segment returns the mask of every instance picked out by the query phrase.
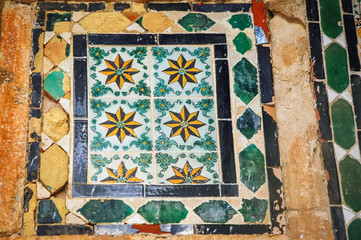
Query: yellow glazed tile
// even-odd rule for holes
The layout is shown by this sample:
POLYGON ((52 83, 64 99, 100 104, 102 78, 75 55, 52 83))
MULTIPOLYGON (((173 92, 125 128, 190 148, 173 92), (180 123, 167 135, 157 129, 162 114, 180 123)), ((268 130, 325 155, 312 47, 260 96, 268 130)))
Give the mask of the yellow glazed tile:
POLYGON ((156 12, 147 12, 143 17, 142 23, 145 29, 146 29, 150 32, 162 32, 173 25, 175 23, 174 22, 170 20, 167 16, 162 13, 156 12))
POLYGON ((38 39, 38 41, 39 49, 36 55, 35 55, 33 64, 34 68, 33 72, 41 72, 41 71, 43 67, 43 57, 44 53, 43 49, 44 41, 44 33, 41 33, 38 39))
POLYGON ((23 228, 24 232, 24 236, 36 235, 35 228, 35 221, 34 223, 37 200, 36 198, 37 194, 36 183, 28 183, 25 187, 25 200, 26 198, 31 196, 31 198, 26 201, 26 205, 24 207, 25 211, 24 212, 24 224, 23 228))
POLYGON ((88 15, 78 22, 78 23, 90 32, 103 33, 119 33, 132 23, 131 21, 120 13, 116 12, 96 12, 88 15))

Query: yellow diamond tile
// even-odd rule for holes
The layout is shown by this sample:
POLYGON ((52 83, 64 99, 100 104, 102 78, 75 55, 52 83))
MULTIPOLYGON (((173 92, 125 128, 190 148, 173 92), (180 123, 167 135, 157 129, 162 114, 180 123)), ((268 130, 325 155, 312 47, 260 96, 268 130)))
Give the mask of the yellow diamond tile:
POLYGON ((143 17, 142 24, 146 30, 147 29, 150 32, 162 32, 174 24, 174 22, 170 20, 167 16, 162 13, 156 12, 147 12, 143 17))
POLYGON ((70 48, 69 44, 63 39, 59 36, 55 36, 47 43, 44 50, 44 54, 53 64, 57 65, 59 64, 69 56, 69 52, 70 48))
POLYGON ((130 25, 132 22, 127 18, 120 13, 116 12, 96 12, 88 15, 82 19, 78 22, 79 24, 90 32, 99 33, 118 33, 120 32, 130 25))

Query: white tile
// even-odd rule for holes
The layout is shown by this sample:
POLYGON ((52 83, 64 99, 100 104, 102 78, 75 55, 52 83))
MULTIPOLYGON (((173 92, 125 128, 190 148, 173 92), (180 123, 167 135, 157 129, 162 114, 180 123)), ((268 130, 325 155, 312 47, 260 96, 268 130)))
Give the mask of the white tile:
POLYGON ((50 41, 56 34, 53 32, 46 31, 45 33, 44 40, 44 45, 50 41))
POLYGON ((70 138, 70 134, 65 135, 62 139, 61 139, 56 143, 61 147, 69 154, 70 138))
POLYGON ((39 181, 38 180, 36 184, 37 188, 37 199, 46 199, 50 197, 51 195, 51 194, 43 184, 39 181))
POLYGON ((356 214, 350 209, 344 205, 343 206, 343 213, 345 220, 346 224, 350 223, 350 221, 354 218, 356 214))
POLYGON ((145 31, 139 24, 135 23, 134 23, 132 24, 126 28, 126 30, 132 32, 130 31, 145 32, 145 31))
POLYGON ((345 48, 346 46, 346 40, 345 35, 343 32, 337 39, 336 41, 345 48))
POLYGON ((349 91, 346 90, 341 94, 343 98, 349 102, 350 104, 354 104, 353 103, 352 97, 349 91))
POLYGON ((66 224, 81 225, 87 224, 86 223, 86 222, 74 214, 72 213, 68 213, 65 220, 66 224))
POLYGON ((67 43, 72 44, 72 33, 70 32, 64 32, 59 35, 67 42, 67 43))
POLYGON ((144 224, 147 222, 145 221, 144 221, 142 217, 138 214, 135 214, 126 221, 127 224, 144 224))
POLYGON ((336 144, 334 143, 335 156, 337 161, 340 162, 346 154, 346 151, 342 148, 336 144))
POLYGON ((329 103, 333 101, 338 95, 336 92, 327 87, 328 99, 329 103))
POLYGON ((73 60, 71 57, 66 58, 62 63, 60 63, 58 67, 65 71, 66 73, 70 73, 71 71, 72 64, 73 60))
POLYGON ((42 133, 41 138, 41 146, 43 151, 47 150, 53 143, 53 140, 49 138, 46 134, 42 133))
POLYGON ((323 45, 324 47, 331 43, 333 41, 329 38, 328 38, 324 33, 322 38, 323 40, 323 45))
POLYGON ((89 12, 75 12, 75 10, 72 14, 72 19, 74 22, 78 22, 79 20, 83 18, 89 14, 89 12))
POLYGON ((356 143, 349 151, 350 155, 352 155, 352 157, 358 160, 361 160, 360 154, 359 147, 356 143))

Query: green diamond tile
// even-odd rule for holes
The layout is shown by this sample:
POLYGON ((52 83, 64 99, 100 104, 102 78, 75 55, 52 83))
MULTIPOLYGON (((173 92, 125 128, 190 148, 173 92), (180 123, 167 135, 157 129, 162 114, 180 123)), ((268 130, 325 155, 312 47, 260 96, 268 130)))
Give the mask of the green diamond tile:
POLYGON ((251 39, 249 39, 245 33, 241 32, 242 33, 239 33, 233 41, 233 43, 235 46, 237 51, 241 53, 241 54, 245 54, 246 52, 252 48, 252 43, 251 39))
POLYGON ((251 139, 261 128, 261 118, 256 114, 249 108, 237 119, 237 128, 243 135, 249 139, 251 139))
POLYGON ((348 239, 351 240, 359 240, 361 235, 361 219, 359 218, 356 219, 350 223, 347 229, 348 235, 348 239))
POLYGON ((244 14, 238 14, 234 15, 227 21, 231 24, 232 28, 237 28, 241 30, 243 30, 247 28, 252 28, 253 26, 252 19, 250 15, 244 14))
POLYGON ((336 38, 342 33, 343 29, 342 25, 339 25, 339 22, 342 22, 340 10, 340 5, 339 0, 319 0, 320 9, 321 21, 321 26, 324 33, 328 36, 334 39, 336 38))
POLYGON ((179 201, 150 201, 138 209, 138 213, 143 217, 150 223, 158 224, 173 223, 178 223, 184 219, 185 219, 188 213, 183 203, 179 201))
POLYGON ((339 93, 343 92, 349 84, 349 79, 347 59, 347 54, 345 49, 336 43, 332 43, 325 49, 325 57, 327 77, 327 84, 333 89, 339 93))
POLYGON ((243 199, 242 204, 242 208, 238 211, 242 213, 245 222, 258 222, 260 223, 264 221, 268 207, 268 201, 265 199, 258 199, 254 197, 255 198, 249 199, 243 199))
POLYGON ((211 223, 225 223, 232 219, 233 217, 237 212, 233 209, 231 205, 225 201, 219 200, 210 200, 212 201, 205 202, 201 204, 193 210, 204 222, 211 223))
POLYGON ((46 200, 40 200, 39 203, 38 213, 37 217, 38 219, 38 223, 61 223, 62 221, 62 219, 60 215, 56 206, 53 201, 49 199, 44 199, 46 200))
POLYGON ((264 157, 261 151, 253 144, 251 144, 245 149, 239 153, 240 173, 240 179, 243 184, 252 191, 255 192, 265 183, 265 166, 264 157))
POLYGON ((205 31, 207 30, 215 24, 215 22, 206 16, 206 15, 198 13, 189 13, 177 22, 181 25, 181 26, 189 32, 205 31))
POLYGON ((65 77, 69 79, 69 77, 65 75, 63 71, 57 68, 46 76, 44 80, 44 89, 56 100, 60 99, 65 93, 64 89, 63 89, 65 77))
POLYGON ((47 14, 46 31, 53 31, 55 23, 60 22, 69 22, 71 21, 72 13, 66 13, 62 14, 58 13, 49 13, 47 14))
POLYGON ((91 200, 86 203, 83 207, 76 211, 81 213, 89 222, 94 223, 105 223, 120 222, 124 220, 125 218, 129 216, 134 212, 133 209, 126 204, 121 200, 91 200))
POLYGON ((351 148, 355 143, 355 127, 353 110, 351 105, 344 99, 340 99, 331 105, 331 111, 332 123, 334 135, 334 139, 337 144, 346 149, 351 148))
POLYGON ((246 58, 242 58, 242 60, 235 65, 232 70, 233 70, 234 76, 234 92, 236 95, 238 97, 246 104, 250 103, 254 97, 258 94, 258 87, 257 83, 258 81, 257 74, 257 70, 246 58))
POLYGON ((360 186, 361 178, 361 164, 356 160, 347 155, 339 164, 339 168, 341 179, 341 187, 345 203, 350 207, 356 212, 361 211, 361 190, 360 186))

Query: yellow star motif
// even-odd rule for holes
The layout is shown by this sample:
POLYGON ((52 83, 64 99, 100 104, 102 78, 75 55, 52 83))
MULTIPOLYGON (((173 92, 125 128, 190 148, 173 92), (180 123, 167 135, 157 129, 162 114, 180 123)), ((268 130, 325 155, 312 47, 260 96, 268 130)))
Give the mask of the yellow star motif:
POLYGON ((187 83, 187 82, 194 83, 198 83, 196 77, 195 79, 195 75, 203 71, 194 67, 195 65, 196 59, 193 59, 188 61, 184 58, 182 54, 181 54, 177 60, 178 61, 168 59, 168 64, 169 62, 170 67, 162 71, 170 76, 168 84, 172 84, 173 83, 178 82, 182 88, 183 89, 187 83))
POLYGON ((136 177, 135 176, 137 171, 137 167, 134 168, 129 170, 125 167, 124 162, 122 161, 119 166, 116 172, 115 170, 108 168, 106 168, 109 176, 101 181, 101 182, 108 183, 138 183, 143 182, 143 180, 136 177))
POLYGON ((133 75, 139 72, 137 69, 131 68, 132 67, 133 59, 127 61, 125 63, 118 53, 115 61, 111 61, 105 60, 105 62, 108 68, 104 69, 99 72, 108 76, 106 80, 105 84, 109 84, 114 82, 118 85, 119 89, 121 89, 124 83, 127 82, 133 84, 135 84, 134 79, 133 81, 132 75, 133 75))
POLYGON ((172 137, 180 135, 185 143, 191 135, 200 138, 200 135, 197 129, 205 125, 206 124, 198 120, 197 121, 199 112, 197 112, 189 113, 189 112, 185 106, 184 106, 179 114, 171 111, 169 111, 170 116, 172 120, 165 123, 164 124, 169 127, 172 128, 170 135, 170 137, 172 137))
POLYGON ((203 167, 201 167, 194 169, 191 166, 188 161, 187 161, 183 168, 183 169, 173 166, 172 165, 173 172, 174 170, 175 175, 166 180, 174 184, 180 184, 189 183, 196 184, 205 183, 209 181, 210 181, 210 179, 200 175, 203 167))
POLYGON ((122 143, 125 137, 128 136, 137 137, 134 131, 134 129, 142 125, 142 124, 133 120, 136 113, 137 112, 132 112, 127 114, 126 115, 120 106, 119 108, 115 114, 107 112, 105 112, 108 119, 109 120, 100 124, 100 125, 104 127, 108 128, 108 133, 107 131, 106 137, 108 137, 116 135, 120 142, 122 143))

